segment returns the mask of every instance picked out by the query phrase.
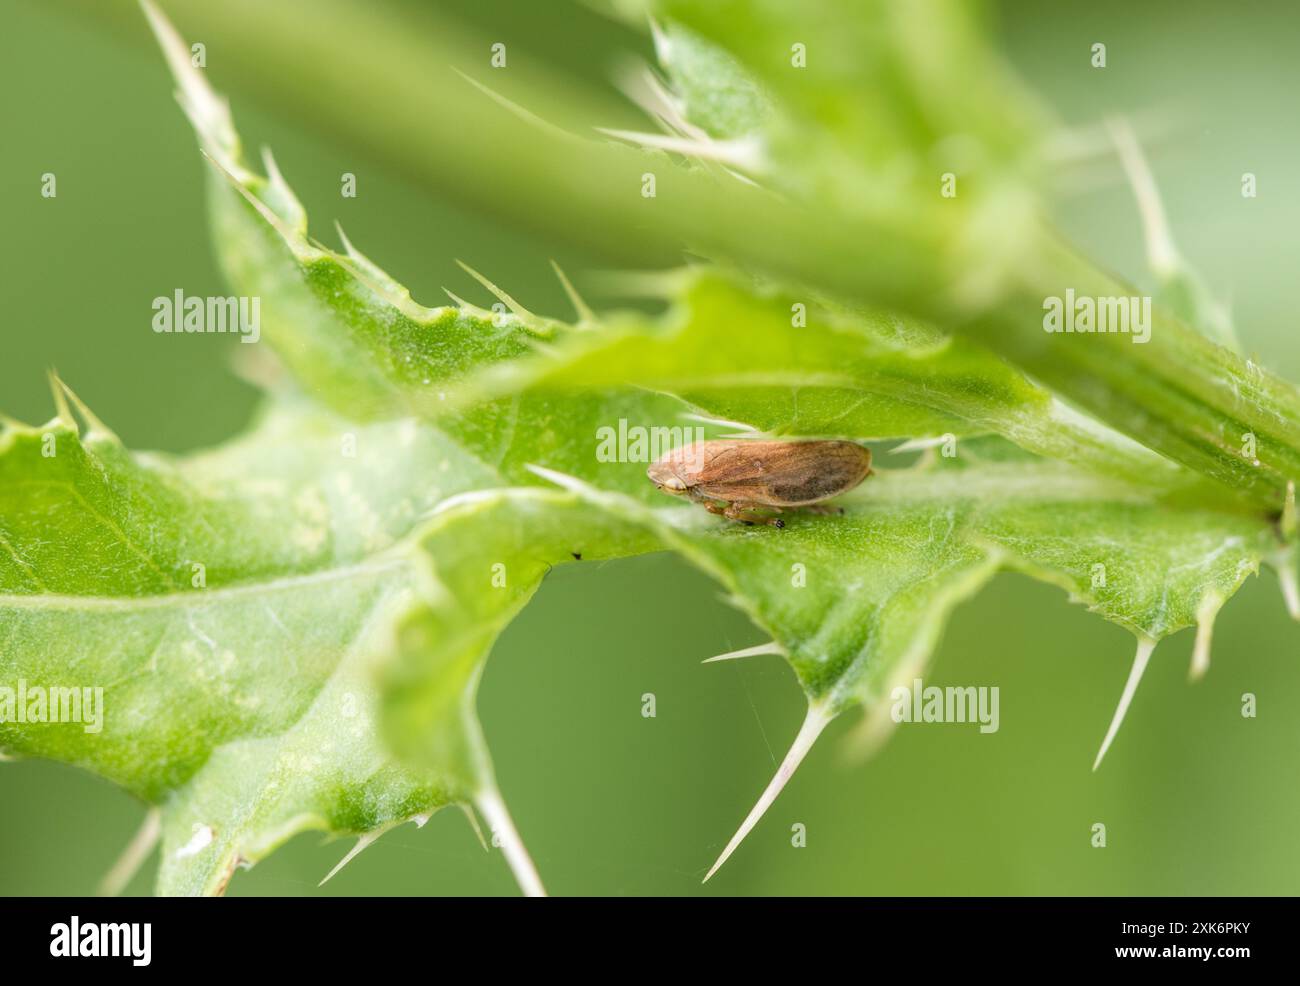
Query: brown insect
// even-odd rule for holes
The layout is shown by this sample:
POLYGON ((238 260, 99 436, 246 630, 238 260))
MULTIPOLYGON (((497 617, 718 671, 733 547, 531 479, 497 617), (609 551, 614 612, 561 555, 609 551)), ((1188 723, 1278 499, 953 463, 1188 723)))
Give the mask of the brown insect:
POLYGON ((850 441, 810 441, 714 440, 691 443, 670 451, 649 467, 647 475, 661 491, 674 495, 684 495, 706 507, 710 512, 747 523, 766 523, 779 528, 786 526, 781 518, 770 515, 793 507, 817 513, 843 513, 840 509, 826 506, 821 502, 857 487, 872 471, 870 450, 850 441))

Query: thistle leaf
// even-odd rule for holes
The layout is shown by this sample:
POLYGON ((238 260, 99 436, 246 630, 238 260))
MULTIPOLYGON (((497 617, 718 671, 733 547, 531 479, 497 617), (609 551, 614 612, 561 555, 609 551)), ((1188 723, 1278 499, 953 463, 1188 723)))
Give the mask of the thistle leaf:
POLYGON ((881 312, 851 311, 790 292, 753 285, 740 276, 698 266, 658 281, 671 306, 663 317, 607 314, 600 332, 568 336, 544 353, 487 368, 448 398, 454 401, 518 392, 565 393, 593 388, 638 387, 675 394, 712 418, 743 424, 765 434, 881 440, 922 437, 960 439, 995 433, 1038 455, 1068 460, 1096 472, 1166 489, 1196 484, 1195 477, 1120 434, 1078 414, 1008 364, 976 346, 921 324, 881 312))
MULTIPOLYGON (((1197 622, 1210 599, 1225 599, 1278 547, 1270 520, 1224 496, 1209 496, 1197 477, 1073 411, 1001 360, 923 325, 808 298, 803 325, 790 324, 797 295, 757 288, 742 278, 705 268, 660 281, 672 305, 660 320, 624 314, 590 318, 580 334, 552 322, 546 347, 506 352, 461 340, 459 371, 438 403, 403 395, 399 406, 424 414, 516 486, 538 482, 532 472, 565 486, 581 502, 548 500, 537 491, 488 492, 448 506, 444 521, 421 543, 442 591, 422 593, 422 606, 404 627, 417 643, 397 646, 382 667, 389 740, 405 761, 444 744, 438 669, 479 661, 552 564, 663 547, 679 552, 714 577, 785 655, 819 717, 862 706, 872 711, 865 745, 889 731, 882 711, 893 688, 922 674, 949 612, 1001 569, 1016 568, 1060 586, 1101 614, 1151 641, 1197 622), (741 426, 756 432, 875 439, 951 433, 962 438, 956 460, 930 454, 917 469, 883 471, 849 499, 843 518, 790 517, 784 530, 733 528, 655 494, 637 462, 605 461, 593 453, 593 436, 619 422, 669 429, 691 414, 717 428, 741 426), (506 585, 493 589, 488 558, 506 573, 506 585)), ((310 351, 312 334, 375 336, 374 326, 395 322, 395 284, 356 313, 335 301, 360 291, 358 275, 330 259, 347 288, 319 295, 299 340, 310 351)), ((227 197, 234 217, 226 236, 267 238, 266 214, 227 197)), ((312 279, 301 268, 283 287, 295 294, 312 279)), ((409 396, 410 381, 396 380, 396 391, 409 396)))
MULTIPOLYGON (((55 758, 93 770, 162 809, 161 893, 220 893, 237 864, 255 862, 300 830, 359 834, 426 814, 447 803, 471 801, 484 781, 470 762, 449 759, 422 773, 399 768, 377 738, 370 662, 384 648, 396 617, 411 605, 415 571, 404 541, 439 500, 495 478, 444 436, 406 421, 358 427, 294 399, 274 407, 251 433, 211 452, 179 458, 131 454, 102 430, 79 434, 74 424, 59 417, 40 429, 8 429, 0 439, 0 573, 0 682, 58 694, 81 709, 78 721, 59 721, 54 708, 7 709, 0 722, 0 745, 11 754, 55 758)), ((470 687, 464 677, 443 682, 451 690, 470 687)))
MULTIPOLYGON (((1110 747, 1159 639, 1197 625, 1197 673, 1205 668, 1213 616, 1261 561, 1288 566, 1295 517, 1208 493, 1197 476, 1083 417, 990 353, 914 322, 845 308, 806 290, 770 291, 710 268, 668 281, 670 312, 660 319, 579 311, 581 330, 533 314, 472 269, 503 307, 424 306, 348 242, 336 253, 308 237, 305 211, 268 156, 263 178, 244 162, 228 111, 187 62, 175 32, 146 4, 210 162, 216 243, 234 289, 264 299, 264 332, 308 397, 284 397, 250 434, 216 451, 174 459, 130 454, 59 385, 57 418, 42 430, 9 424, 0 441, 0 675, 26 681, 104 683, 102 731, 89 733, 79 724, 0 724, 6 750, 81 764, 161 807, 162 892, 220 892, 238 865, 257 861, 294 833, 311 828, 359 837, 353 855, 386 829, 451 803, 477 806, 496 832, 525 892, 543 890, 499 795, 474 707, 477 680, 494 641, 556 563, 671 549, 713 577, 771 642, 746 651, 782 654, 808 697, 809 715, 779 771, 709 874, 736 849, 835 715, 865 708, 862 746, 875 744, 895 722, 895 690, 923 675, 950 611, 1007 568, 1056 585, 1137 638, 1136 658, 1097 758, 1110 747), (789 513, 784 529, 733 525, 660 495, 644 477, 647 448, 600 450, 627 426, 668 430, 693 417, 717 431, 906 440, 927 450, 911 468, 881 469, 830 517, 789 513), (935 431, 961 437, 955 458, 933 444, 935 431), (807 324, 791 324, 793 304, 806 304, 807 324)), ((897 200, 915 205, 927 231, 960 231, 964 242, 932 271, 901 255, 914 283, 948 282, 943 270, 986 249, 1000 259, 1024 249, 1020 224, 989 230, 988 217, 1021 213, 1020 171, 1032 163, 1031 106, 984 97, 1008 92, 961 9, 941 2, 949 30, 929 51, 910 7, 878 3, 882 21, 846 17, 837 3, 809 7, 806 52, 818 72, 788 62, 788 13, 775 4, 734 1, 703 5, 664 4, 699 36, 696 57, 723 75, 728 92, 688 94, 696 124, 760 136, 790 188, 844 209, 872 177, 870 210, 900 220, 897 200), (921 187, 959 122, 1000 177, 950 213, 921 187), (743 10, 752 16, 731 52, 758 79, 704 46, 743 10), (979 79, 962 100, 943 98, 956 78, 979 79), (927 72, 939 78, 924 99, 912 81, 927 72), (856 26, 848 49, 836 34, 845 21, 856 26)), ((684 57, 671 71, 686 91, 704 78, 684 57)), ((1269 489, 1286 487, 1284 462, 1268 474, 1269 489)))

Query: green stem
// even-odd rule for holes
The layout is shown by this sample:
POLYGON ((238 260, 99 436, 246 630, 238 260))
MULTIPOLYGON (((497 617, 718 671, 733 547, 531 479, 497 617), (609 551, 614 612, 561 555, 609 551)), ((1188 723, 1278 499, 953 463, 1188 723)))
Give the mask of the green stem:
POLYGON ((1153 307, 1150 341, 1136 344, 1132 335, 1047 333, 1043 327, 1043 300, 1050 296, 1063 297, 1068 287, 1081 297, 1137 296, 1139 291, 1100 271, 1058 241, 1045 236, 1026 280, 985 317, 955 324, 956 328, 1017 364, 1101 420, 1172 459, 1237 490, 1271 510, 1280 511, 1289 482, 1300 476, 1300 395, 1292 385, 1185 326, 1166 311, 1153 307))
MULTIPOLYGON (((1045 235, 989 275, 1005 274, 1018 264, 1018 284, 976 315, 955 288, 979 260, 963 229, 899 207, 885 214, 821 215, 739 182, 680 167, 628 147, 565 137, 498 105, 460 76, 461 71, 490 83, 489 41, 458 31, 416 32, 375 5, 316 0, 308 7, 257 0, 171 0, 163 3, 182 31, 220 54, 211 67, 223 84, 235 85, 354 146, 364 147, 421 183, 509 222, 600 251, 607 260, 648 267, 678 262, 682 246, 850 300, 910 313, 960 331, 1013 361, 1101 420, 1178 463, 1218 480, 1271 511, 1280 509, 1288 482, 1300 476, 1300 396, 1293 387, 1156 311, 1150 343, 1135 346, 1128 335, 1050 335, 1042 329, 1043 299, 1071 288, 1079 295, 1134 294, 1045 235), (655 198, 641 195, 645 172, 657 175, 655 198), (1241 454, 1253 435, 1255 458, 1241 454)), ((526 91, 529 111, 578 135, 603 122, 597 102, 536 65, 508 69, 512 91, 526 91)), ((142 41, 148 33, 131 0, 71 0, 89 15, 137 22, 142 41)))

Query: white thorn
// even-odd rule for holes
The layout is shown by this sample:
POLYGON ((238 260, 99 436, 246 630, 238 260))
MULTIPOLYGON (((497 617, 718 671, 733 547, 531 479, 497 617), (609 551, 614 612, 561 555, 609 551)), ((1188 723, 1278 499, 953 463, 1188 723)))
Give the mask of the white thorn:
POLYGON ((1294 558, 1288 551, 1282 558, 1277 570, 1280 584, 1288 614, 1295 620, 1300 620, 1300 585, 1297 581, 1294 558))
POLYGON ((263 146, 262 151, 263 163, 270 187, 283 202, 286 207, 292 210, 292 224, 299 229, 300 234, 305 235, 307 226, 307 218, 305 209, 279 169, 270 147, 263 146))
POLYGON ((518 833, 496 786, 489 786, 478 793, 474 800, 484 815, 490 828, 499 838, 508 863, 523 893, 530 897, 545 897, 546 893, 536 869, 518 833))
POLYGON ((98 895, 106 897, 116 897, 122 892, 158 843, 161 832, 161 811, 155 806, 148 810, 140 827, 112 867, 102 880, 98 889, 98 895))
POLYGON ((384 830, 365 833, 358 837, 356 844, 326 875, 317 886, 322 886, 328 881, 361 852, 372 844, 382 835, 384 830))
POLYGON ((1208 591, 1202 600, 1197 612, 1197 631, 1189 674, 1189 679, 1193 681, 1201 679, 1210 667, 1211 645, 1214 621, 1224 601, 1223 595, 1214 591, 1208 591))
POLYGON ((521 318, 530 318, 534 316, 514 299, 483 275, 458 258, 455 262, 491 293, 513 313, 521 318))
POLYGON ((476 837, 478 842, 485 852, 490 851, 490 848, 485 837, 477 816, 474 811, 471 803, 461 803, 459 806, 469 822, 473 833, 476 837))
POLYGON ((1198 622, 1192 659, 1189 671, 1189 680, 1194 681, 1200 680, 1209 671, 1213 623, 1212 619, 1198 622))
POLYGON ((942 445, 952 437, 948 435, 943 435, 932 438, 917 438, 906 441, 890 449, 888 454, 897 454, 934 448, 942 445))
POLYGON ((766 643, 743 649, 720 654, 706 659, 701 663, 710 663, 730 660, 754 656, 773 654, 783 656, 787 656, 787 650, 774 640, 766 643))
POLYGON ((189 47, 173 26, 151 0, 140 0, 141 6, 163 53, 179 90, 178 100, 203 140, 211 144, 213 148, 230 162, 234 160, 237 144, 228 106, 211 88, 202 74, 192 65, 189 47))
POLYGON ((708 133, 686 119, 681 101, 667 89, 657 73, 648 65, 634 58, 619 73, 614 82, 625 96, 635 103, 650 117, 660 123, 665 130, 703 139, 708 138, 708 133))
POLYGON ((667 151, 705 160, 713 160, 750 171, 759 171, 763 165, 760 141, 752 137, 726 140, 698 139, 693 137, 596 127, 597 132, 612 138, 634 144, 644 148, 667 151))
POLYGON ((749 425, 742 423, 696 413, 684 413, 679 416, 684 420, 696 421, 702 424, 726 428, 749 435, 763 434, 749 425))
POLYGON ((578 316, 579 324, 595 323, 596 319, 594 311, 589 307, 556 261, 552 259, 551 264, 553 269, 576 312, 578 316))
POLYGON ((360 259, 365 260, 356 249, 346 234, 340 222, 336 220, 335 225, 336 231, 343 246, 347 256, 355 260, 360 259))
POLYGON ((249 190, 240 178, 215 157, 204 150, 203 155, 227 180, 231 185, 281 237, 294 255, 301 260, 309 260, 318 252, 306 242, 298 231, 293 229, 273 210, 264 202, 249 190))
POLYGON ((834 717, 824 705, 810 704, 806 717, 793 743, 772 779, 742 824, 701 882, 707 882, 728 859, 775 800, 808 753, 823 730, 834 717))
POLYGON ((536 475, 572 492, 581 494, 589 491, 590 487, 576 477, 541 466, 532 464, 526 464, 526 468, 536 475))
POLYGON ((1173 276, 1180 267, 1177 251, 1170 232, 1162 202, 1155 182, 1139 143, 1130 125, 1122 119, 1111 119, 1107 124, 1135 198, 1144 231, 1148 264, 1155 275, 1163 280, 1173 276))
POLYGON ((51 368, 47 371, 48 384, 50 388, 55 405, 57 418, 66 428, 80 435, 80 429, 76 418, 73 414, 68 399, 68 390, 55 369, 51 368))
POLYGON ((1135 657, 1122 694, 1106 734, 1097 755, 1092 769, 1096 771, 1121 725, 1156 644, 1155 640, 1142 635, 1138 640, 1135 657))
POLYGON ((553 136, 569 141, 577 141, 577 137, 562 128, 553 124, 458 69, 453 68, 461 77, 495 102, 525 122, 553 136))
POLYGON ((654 18, 650 16, 649 21, 656 56, 662 64, 667 64, 672 58, 671 52, 672 46, 671 41, 654 18))
POLYGON ((55 371, 49 371, 49 383, 55 395, 55 405, 59 410, 59 415, 62 420, 68 421, 80 434, 82 429, 78 427, 78 418, 86 422, 86 440, 98 437, 121 444, 121 440, 113 432, 95 413, 55 371))
MULTIPOLYGON (((1098 122, 1058 129, 1046 142, 1044 150, 1048 160, 1054 165, 1062 167, 1079 167, 1102 161, 1109 162, 1115 153, 1115 142, 1107 127, 1108 121, 1098 122)), ((1183 127, 1173 122, 1166 116, 1157 117, 1148 111, 1125 115, 1125 119, 1134 130, 1143 134, 1147 145, 1167 143, 1178 134, 1183 127)), ((1113 174, 1109 174, 1103 179, 1099 177, 1093 184, 1113 184, 1113 174)))
POLYGON ((279 168, 270 146, 263 146, 262 151, 263 166, 269 182, 280 192, 288 192, 292 195, 288 184, 279 168))

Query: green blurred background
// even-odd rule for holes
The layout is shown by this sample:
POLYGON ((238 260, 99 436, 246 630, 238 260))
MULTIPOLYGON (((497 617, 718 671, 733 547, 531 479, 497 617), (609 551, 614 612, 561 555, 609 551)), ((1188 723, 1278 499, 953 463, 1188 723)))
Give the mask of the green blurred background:
MULTIPOLYGON (((1162 643, 1103 770, 1088 770, 1129 668, 1132 637, 1067 602, 1062 592, 1007 574, 956 613, 928 681, 1001 687, 1001 731, 983 737, 967 726, 902 727, 875 760, 854 764, 843 755, 852 717, 833 726, 754 834, 706 888, 699 879, 765 784, 802 718, 803 702, 789 670, 775 657, 701 667, 702 657, 760 642, 760 633, 720 601, 715 585, 670 556, 559 568, 493 651, 479 702, 505 796, 552 894, 1288 894, 1300 891, 1300 791, 1293 774, 1300 737, 1300 628, 1287 620, 1272 574, 1252 580, 1219 617, 1209 677, 1189 687, 1190 631, 1162 643), (640 717, 642 693, 657 694, 658 718, 640 717), (1239 715, 1244 691, 1258 695, 1258 718, 1239 715), (1090 848, 1091 825, 1107 825, 1108 848, 1090 848), (793 824, 807 826, 807 847, 791 846, 793 824)), ((224 439, 247 421, 256 393, 230 372, 234 337, 161 337, 146 328, 156 294, 223 294, 204 223, 203 164, 141 17, 111 28, 57 2, 2 0, 0 86, 3 95, 0 410, 31 422, 52 416, 44 371, 53 365, 131 447, 186 450, 224 439), (58 174, 58 198, 39 196, 40 174, 58 174)), ((1009 57, 1068 123, 1087 126, 1116 111, 1136 115, 1182 249, 1232 304, 1245 347, 1267 366, 1300 379, 1300 342, 1290 304, 1300 215, 1300 141, 1293 120, 1300 65, 1279 38, 1295 37, 1300 15, 1292 4, 1025 3, 995 5, 992 20, 1009 57), (1087 58, 1094 40, 1108 44, 1108 68, 1094 71, 1087 58), (1240 197, 1241 172, 1258 174, 1259 198, 1240 197)), ((554 255, 580 282, 602 259, 564 251, 429 195, 371 159, 264 107, 222 72, 219 52, 208 51, 211 78, 229 93, 248 146, 270 145, 324 237, 337 217, 353 241, 431 304, 443 287, 485 300, 452 258, 468 260, 537 311, 569 313, 546 262, 554 255), (339 198, 339 174, 358 174, 358 198, 339 198)), ((143 817, 143 806, 98 779, 59 765, 20 761, 0 766, 0 894, 90 894, 143 817)), ((308 834, 231 883, 231 894, 512 894, 515 889, 499 853, 484 854, 459 812, 441 812, 425 827, 391 831, 318 892, 316 884, 348 847, 308 834)), ((606 79, 620 52, 649 52, 645 38, 574 3, 437 3, 509 43, 585 78, 606 79)), ((1056 203, 1060 225, 1104 264, 1142 282, 1142 241, 1131 197, 1113 161, 1102 161, 1056 203)), ((430 5, 390 0, 419 32, 430 5)), ((152 863, 131 884, 130 893, 149 892, 152 863)))

